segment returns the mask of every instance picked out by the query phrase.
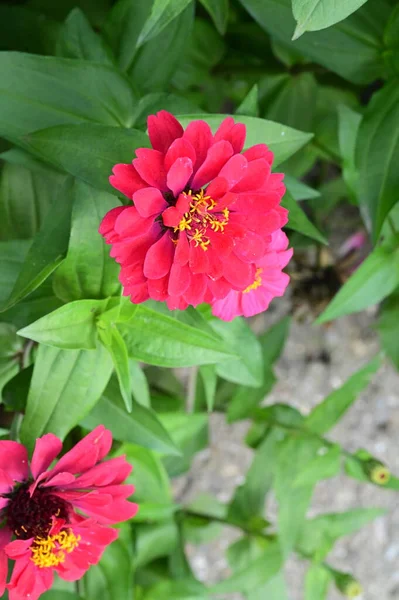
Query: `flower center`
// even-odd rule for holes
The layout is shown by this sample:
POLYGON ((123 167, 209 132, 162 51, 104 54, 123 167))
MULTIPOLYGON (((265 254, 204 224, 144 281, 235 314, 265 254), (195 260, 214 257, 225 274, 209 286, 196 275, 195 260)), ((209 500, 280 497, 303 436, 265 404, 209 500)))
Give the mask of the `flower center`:
POLYGON ((185 195, 190 202, 188 211, 183 216, 175 230, 186 231, 189 239, 195 241, 195 246, 200 246, 205 252, 210 244, 209 231, 217 232, 223 232, 229 220, 229 211, 226 207, 221 211, 214 211, 217 207, 216 203, 210 196, 206 196, 203 189, 198 193, 193 195, 191 190, 185 195))
POLYGON ((52 518, 55 517, 68 521, 69 512, 67 503, 53 494, 48 490, 44 490, 37 488, 31 497, 29 492, 30 482, 22 484, 11 496, 10 501, 7 507, 7 525, 15 534, 19 539, 40 538, 47 538, 52 525, 52 518))
POLYGON ((77 536, 69 529, 60 531, 58 534, 48 536, 44 538, 40 537, 36 537, 30 549, 32 554, 31 559, 35 565, 41 568, 54 567, 65 561, 65 554, 70 553, 78 546, 81 538, 79 535, 77 536))
POLYGON ((255 278, 252 284, 250 284, 244 291, 243 289, 243 293, 247 293, 253 290, 258 288, 261 284, 262 283, 261 274, 264 270, 261 268, 257 268, 255 275, 255 278))

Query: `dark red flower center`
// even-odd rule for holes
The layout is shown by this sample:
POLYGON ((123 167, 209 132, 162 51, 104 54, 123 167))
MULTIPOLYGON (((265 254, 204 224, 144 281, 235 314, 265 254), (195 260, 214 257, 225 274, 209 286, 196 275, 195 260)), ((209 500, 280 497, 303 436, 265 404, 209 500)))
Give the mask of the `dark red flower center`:
POLYGON ((38 538, 43 538, 47 537, 52 525, 52 518, 55 517, 68 521, 69 512, 68 503, 52 494, 50 490, 44 490, 37 487, 32 496, 28 491, 31 484, 28 482, 21 485, 17 490, 12 493, 7 509, 7 525, 15 534, 20 539, 38 538))

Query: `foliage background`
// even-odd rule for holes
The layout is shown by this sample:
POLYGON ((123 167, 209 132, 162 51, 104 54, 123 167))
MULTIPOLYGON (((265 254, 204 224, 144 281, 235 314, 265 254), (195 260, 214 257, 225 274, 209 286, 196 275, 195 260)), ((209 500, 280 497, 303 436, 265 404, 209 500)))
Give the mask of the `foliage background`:
MULTIPOLYGON (((316 520, 305 518, 316 483, 342 472, 368 485, 379 459, 328 440, 329 433, 387 359, 398 367, 399 307, 398 187, 399 121, 399 4, 390 0, 347 1, 345 15, 330 0, 200 0, 119 0, 33 1, 0 4, 0 134, 2 140, 0 196, 0 265, 2 436, 20 439, 31 449, 37 437, 50 430, 66 440, 67 447, 100 422, 112 429, 116 453, 126 452, 135 468, 133 479, 141 509, 134 523, 122 527, 120 538, 76 590, 60 583, 46 597, 61 600, 81 598, 190 599, 240 592, 249 600, 286 598, 281 566, 293 551, 304 559, 308 569, 304 584, 305 600, 324 600, 333 582, 345 594, 350 579, 334 569, 327 556, 336 541, 382 513, 376 508, 361 508, 337 515, 332 511, 316 520), (265 331, 265 320, 257 319, 257 336, 243 319, 226 324, 211 318, 206 307, 174 314, 153 302, 136 308, 120 297, 117 270, 96 230, 103 214, 119 202, 107 180, 113 163, 130 161, 136 147, 147 145, 145 122, 147 115, 163 108, 172 111, 184 123, 197 114, 214 126, 221 119, 214 114, 236 113, 248 128, 248 145, 266 141, 274 151, 279 168, 287 173, 284 205, 290 209, 289 234, 296 253, 292 266, 291 302, 286 315, 265 331), (274 364, 283 350, 291 317, 304 321, 311 333, 315 317, 319 325, 381 303, 377 324, 382 351, 308 413, 279 401, 260 407, 275 383, 274 364), (207 497, 185 506, 174 502, 169 480, 187 472, 195 454, 207 446, 209 411, 225 414, 228 423, 250 418, 252 424, 245 442, 256 451, 245 480, 225 505, 207 497), (185 555, 186 542, 200 542, 220 533, 219 524, 241 531, 241 539, 226 551, 232 573, 222 582, 207 588, 195 578, 185 555), (355 217, 353 232, 364 226, 370 239, 347 261, 326 246, 331 239, 331 214, 338 205, 355 217), (263 511, 266 494, 273 493, 279 505, 275 522, 263 511), (174 367, 191 367, 185 387, 174 367)), ((398 480, 393 475, 385 487, 398 490, 398 480)))

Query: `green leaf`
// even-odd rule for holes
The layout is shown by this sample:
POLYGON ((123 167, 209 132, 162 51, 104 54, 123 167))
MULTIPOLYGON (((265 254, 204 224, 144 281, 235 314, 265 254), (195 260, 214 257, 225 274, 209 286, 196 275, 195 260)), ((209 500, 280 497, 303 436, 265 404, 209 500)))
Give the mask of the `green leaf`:
POLYGON ((68 252, 66 258, 58 268, 55 273, 53 285, 56 295, 65 302, 87 298, 97 299, 120 295, 120 285, 118 280, 119 266, 109 255, 109 250, 98 232, 98 228, 103 218, 108 211, 115 207, 115 197, 105 192, 97 190, 82 182, 76 181, 73 189, 74 201, 72 211, 72 221, 68 252))
POLYGON ((214 406, 216 390, 217 381, 217 377, 215 365, 202 365, 198 371, 197 383, 196 400, 197 405, 199 395, 203 394, 208 412, 212 412, 214 406))
POLYGON ((56 55, 68 58, 81 59, 109 65, 113 64, 110 51, 106 47, 104 42, 100 36, 94 32, 85 14, 81 9, 76 7, 71 11, 62 28, 57 41, 56 55))
POLYGON ((41 54, 54 54, 55 46, 61 25, 43 13, 35 12, 23 6, 13 6, 9 4, 0 4, 0 32, 1 46, 2 50, 16 50, 24 52, 29 52, 41 54))
POLYGON ((260 588, 251 592, 251 593, 247 595, 247 600, 263 600, 267 598, 278 600, 289 600, 286 584, 282 573, 279 573, 276 575, 260 588))
POLYGON ((164 581, 156 584, 152 587, 146 590, 143 600, 165 600, 166 598, 170 598, 174 600, 205 600, 210 597, 205 587, 201 583, 191 580, 185 581, 164 581))
POLYGON ((200 110, 198 106, 194 102, 187 98, 175 94, 158 92, 156 93, 150 93, 143 96, 135 108, 134 117, 134 125, 139 128, 146 126, 148 116, 161 110, 165 110, 173 114, 177 114, 187 112, 194 112, 200 110))
POLYGON ((135 515, 135 523, 146 522, 155 522, 164 521, 170 519, 181 507, 177 504, 163 503, 165 504, 157 503, 150 503, 142 502, 140 504, 139 511, 137 515, 135 515))
POLYGON ((52 272, 61 262, 67 252, 72 204, 72 195, 71 191, 72 183, 69 179, 59 190, 48 212, 41 228, 35 237, 31 245, 20 270, 17 278, 8 298, 0 306, 0 312, 8 309, 36 289, 52 272))
POLYGON ((346 282, 316 321, 318 323, 323 323, 351 313, 358 312, 370 306, 377 304, 391 293, 399 284, 399 248, 394 249, 383 247, 377 247, 372 252, 346 282))
POLYGON ((318 451, 318 455, 313 459, 309 463, 304 469, 300 471, 294 482, 294 487, 303 485, 314 484, 321 480, 330 478, 335 476, 339 473, 341 464, 341 447, 337 444, 335 444, 330 447, 323 447, 318 451))
MULTIPOLYGON (((246 125, 247 132, 245 148, 261 143, 267 144, 274 153, 274 167, 281 163, 296 152, 312 138, 312 134, 296 130, 284 125, 263 119, 240 115, 237 121, 246 125)), ((220 124, 228 115, 211 115, 195 114, 193 115, 182 115, 177 117, 181 124, 185 127, 194 119, 203 119, 208 123, 214 132, 220 124)))
POLYGON ((172 21, 190 4, 192 0, 154 0, 150 14, 141 31, 137 41, 137 47, 141 46, 145 42, 156 36, 172 21))
MULTIPOLYGON (((131 79, 141 92, 148 92, 163 91, 170 86, 170 82, 176 70, 182 62, 182 57, 186 54, 192 32, 194 21, 194 2, 190 2, 186 8, 175 18, 155 37, 144 43, 138 50, 131 67, 128 72, 131 79)), ((136 0, 133 0, 134 6, 136 6, 136 0)), ((144 1, 148 7, 150 4, 144 1)))
POLYGON ((239 357, 238 359, 223 362, 217 365, 217 374, 227 380, 252 387, 259 387, 263 382, 263 374, 262 353, 260 343, 245 320, 241 318, 237 318, 228 323, 217 319, 211 321, 212 328, 221 336, 228 346, 232 348, 239 357))
MULTIPOLYGON (((28 295, 20 302, 4 312, 1 317, 4 321, 12 323, 19 329, 25 327, 53 311, 62 306, 62 302, 54 295, 52 287, 52 276, 42 283, 36 290, 28 295)), ((15 271, 15 276, 19 274, 15 271)))
POLYGON ((364 119, 360 125, 357 144, 357 163, 359 171, 359 200, 362 212, 367 224, 372 231, 374 240, 377 241, 386 217, 398 199, 397 192, 399 181, 397 166, 399 158, 399 88, 393 80, 377 93, 373 97, 365 112, 364 119))
POLYGON ((101 397, 89 414, 82 420, 82 425, 89 429, 93 429, 98 425, 105 423, 116 440, 138 445, 165 454, 172 454, 178 457, 181 453, 157 417, 155 412, 132 400, 132 414, 127 414, 116 378, 112 377, 101 397))
POLYGON ((130 313, 128 321, 116 322, 117 328, 124 339, 131 357, 153 365, 172 367, 176 367, 211 364, 235 355, 234 350, 225 345, 217 335, 212 332, 180 321, 172 316, 168 311, 164 314, 155 307, 155 303, 146 305, 129 305, 130 313))
MULTIPOLYGON (((294 42, 290 41, 295 27, 295 21, 292 14, 291 0, 240 0, 241 3, 265 31, 294 51, 338 74, 351 82, 361 84, 370 83, 380 76, 384 68, 381 50, 381 43, 384 27, 389 15, 390 7, 388 3, 383 0, 370 0, 358 11, 345 20, 324 31, 308 33, 294 42)), ((340 1, 336 6, 347 5, 340 1)))
POLYGON ((46 592, 42 595, 43 600, 82 600, 80 595, 79 597, 79 595, 72 592, 57 590, 53 589, 53 590, 46 592))
POLYGON ((284 182, 288 190, 294 200, 298 201, 317 198, 321 196, 320 192, 308 186, 301 181, 285 173, 284 182))
POLYGON ((137 403, 138 403, 145 407, 150 408, 151 404, 149 384, 146 376, 138 362, 132 359, 129 359, 129 366, 130 376, 132 383, 132 393, 137 403))
POLYGON ((305 600, 326 600, 329 586, 332 580, 331 572, 322 565, 314 563, 309 568, 306 574, 305 581, 305 600))
POLYGON ((3 388, 7 382, 13 378, 19 372, 23 358, 23 341, 17 336, 15 327, 7 323, 0 323, 0 400, 1 402, 3 388))
POLYGON ((358 172, 355 163, 355 154, 357 138, 360 125, 363 116, 342 103, 338 108, 338 118, 339 116, 338 127, 339 145, 342 161, 343 177, 354 199, 357 199, 358 172))
POLYGON ((259 117, 259 110, 258 103, 259 91, 258 86, 259 85, 255 84, 241 103, 237 108, 235 112, 236 115, 245 115, 255 117, 259 117))
POLYGON ((79 60, 38 56, 20 53, 4 52, 0 56, 0 135, 13 140, 36 130, 64 124, 87 122, 96 122, 108 125, 129 127, 131 123, 132 108, 135 102, 135 97, 129 84, 116 70, 108 66, 79 60))
POLYGON ((347 0, 343 3, 338 3, 333 0, 292 0, 293 13, 297 22, 297 26, 292 39, 295 40, 307 31, 315 31, 327 28, 345 19, 363 5, 368 0, 347 0))
POLYGON ((132 464, 134 468, 132 473, 129 477, 128 481, 134 484, 135 488, 134 498, 136 502, 144 501, 147 502, 166 503, 170 504, 172 500, 169 479, 160 459, 155 453, 145 448, 131 444, 123 444, 118 451, 118 455, 126 455, 128 461, 132 464))
POLYGON ((22 336, 47 345, 65 349, 95 349, 97 338, 96 319, 106 307, 106 302, 99 300, 79 300, 65 305, 28 326, 20 330, 18 334, 22 336))
MULTIPOLYGON (((31 244, 30 240, 12 240, 5 242, 0 242, 0 278, 1 282, 0 291, 0 307, 7 300, 14 286, 22 265, 23 265, 31 244)), ((2 314, 2 319, 5 317, 2 314)))
POLYGON ((190 468, 193 456, 208 445, 208 415, 199 413, 189 414, 174 412, 159 414, 158 416, 162 424, 168 432, 175 444, 181 451, 182 456, 180 458, 172 457, 164 457, 163 462, 170 477, 175 477, 185 472, 190 468))
POLYGON ((19 165, 6 163, 3 167, 1 174, 0 189, 0 211, 2 216, 0 224, 0 239, 4 240, 11 239, 30 239, 38 232, 48 211, 54 196, 54 192, 62 183, 65 176, 60 175, 49 169, 44 168, 41 172, 31 170, 19 165))
POLYGON ((94 187, 119 195, 120 193, 110 185, 108 179, 114 165, 118 163, 130 163, 137 148, 150 146, 148 138, 143 132, 132 129, 128 129, 89 124, 80 125, 63 125, 34 132, 25 138, 27 144, 30 150, 46 161, 63 171, 69 173, 94 187))
POLYGON ((378 322, 377 327, 380 336, 382 347, 397 369, 399 369, 399 346, 398 342, 399 336, 399 297, 398 293, 395 293, 386 300, 383 305, 378 322))
POLYGON ((114 365, 118 380, 122 397, 124 401, 127 412, 132 412, 132 389, 130 375, 129 359, 127 347, 120 333, 114 326, 106 330, 99 328, 99 336, 103 344, 110 354, 114 365))
POLYGON ((136 545, 135 546, 135 567, 140 568, 158 558, 167 556, 176 550, 178 543, 178 529, 176 523, 172 520, 161 523, 153 524, 138 524, 135 528, 136 545))
POLYGON ((282 202, 282 206, 289 210, 287 228, 297 231, 300 233, 318 241, 324 244, 328 244, 328 241, 323 234, 319 232, 319 231, 308 218, 306 214, 303 210, 297 203, 288 191, 284 195, 282 202))
POLYGON ((212 594, 225 594, 235 592, 249 592, 264 584, 279 572, 282 562, 281 553, 278 542, 270 542, 259 556, 247 565, 243 569, 238 571, 223 581, 210 587, 212 594))
POLYGON ((90 350, 65 350, 43 345, 39 345, 32 380, 27 402, 26 412, 21 427, 20 436, 23 443, 32 451, 37 438, 46 433, 51 432, 63 439, 70 430, 79 423, 92 408, 99 399, 110 377, 112 369, 112 364, 107 352, 103 347, 99 346, 96 351, 90 350))
POLYGON ((320 435, 324 435, 338 422, 360 394, 369 384, 371 379, 381 366, 381 359, 376 357, 364 367, 351 376, 340 388, 330 393, 321 403, 317 405, 305 419, 304 426, 311 431, 320 435))
POLYGON ((78 4, 88 17, 93 26, 100 27, 109 8, 112 0, 59 0, 55 3, 54 0, 28 0, 28 4, 32 10, 40 10, 58 20, 63 21, 74 7, 78 4))
POLYGON ((229 0, 200 0, 201 3, 208 12, 212 19, 218 31, 223 36, 226 32, 228 22, 229 10, 229 0))

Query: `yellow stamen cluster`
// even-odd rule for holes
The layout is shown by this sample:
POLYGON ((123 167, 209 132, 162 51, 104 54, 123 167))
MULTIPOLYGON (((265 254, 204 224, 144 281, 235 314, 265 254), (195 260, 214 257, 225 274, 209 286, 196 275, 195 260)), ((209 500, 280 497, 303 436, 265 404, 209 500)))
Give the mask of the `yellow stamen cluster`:
POLYGON ((255 275, 255 278, 252 284, 250 284, 244 291, 243 289, 243 293, 247 293, 253 290, 258 288, 261 284, 262 283, 261 274, 263 270, 262 268, 257 268, 255 275))
POLYGON ((41 568, 54 567, 65 561, 65 554, 70 553, 78 546, 81 538, 80 535, 75 536, 72 530, 64 530, 54 535, 50 535, 46 538, 36 537, 31 547, 32 554, 31 559, 35 565, 41 568))
POLYGON ((206 233, 209 228, 215 232, 219 232, 223 233, 225 227, 228 223, 229 219, 229 212, 228 208, 224 208, 221 212, 212 215, 208 213, 216 208, 216 202, 210 196, 206 196, 202 189, 198 194, 192 195, 191 189, 186 195, 190 198, 190 202, 189 211, 184 214, 178 225, 174 231, 187 231, 189 239, 194 241, 196 246, 200 246, 205 252, 210 244, 210 240, 206 233))

